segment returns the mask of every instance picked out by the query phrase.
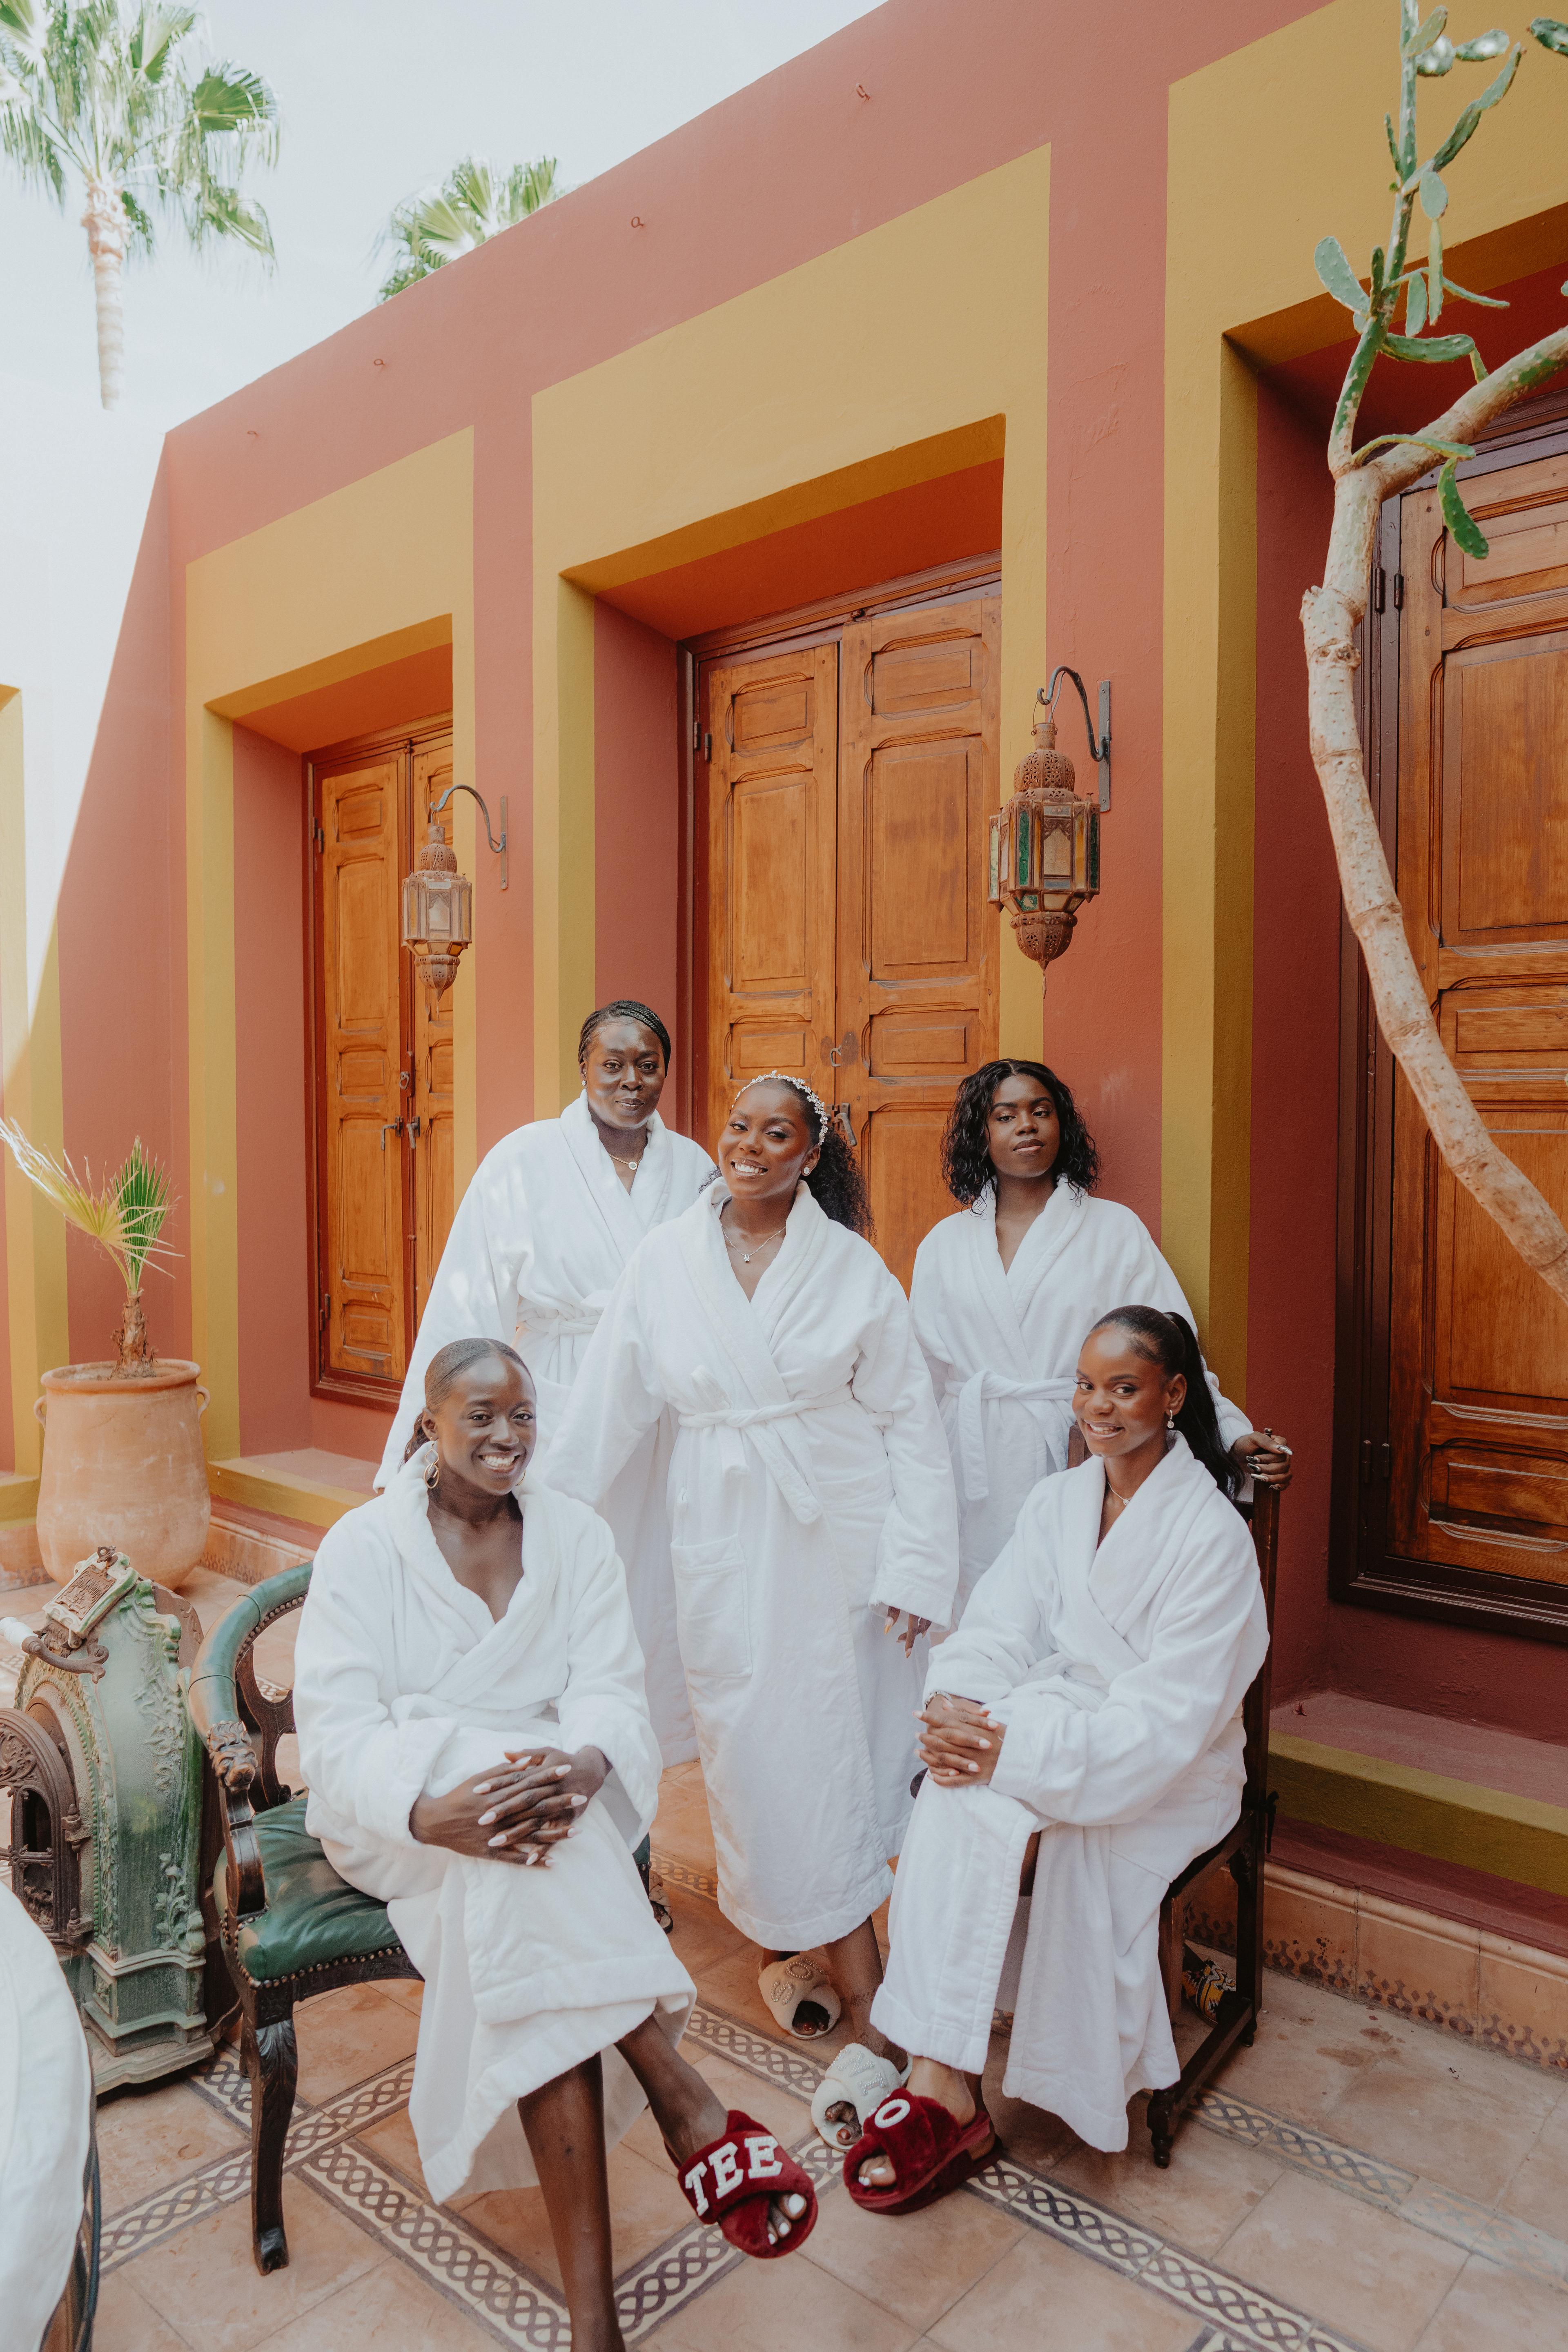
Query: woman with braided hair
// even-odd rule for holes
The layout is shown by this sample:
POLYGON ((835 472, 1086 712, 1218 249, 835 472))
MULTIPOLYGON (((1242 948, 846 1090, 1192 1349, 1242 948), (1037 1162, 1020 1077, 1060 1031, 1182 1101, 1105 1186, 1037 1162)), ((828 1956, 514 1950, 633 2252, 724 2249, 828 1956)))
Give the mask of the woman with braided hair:
POLYGON ((855 1160, 818 1097, 796 1077, 773 1072, 742 1087, 719 1144, 720 1181, 680 1218, 650 1234, 630 1261, 595 1334, 546 1465, 552 1484, 591 1503, 606 1494, 646 1432, 671 1411, 679 1426, 668 1486, 678 1628, 714 1832, 721 1908, 763 1949, 763 1990, 776 2016, 801 2037, 827 2030, 847 2007, 861 2039, 837 2057, 813 2112, 847 2099, 864 2113, 896 2078, 902 2059, 868 2022, 880 1967, 871 1917, 889 1893, 907 1818, 926 1631, 950 1622, 957 1558, 956 1514, 947 1448, 902 1290, 868 1242, 866 1194, 855 1160), (805 1955, 826 1946, 829 1982, 805 1955))
MULTIPOLYGON (((376 1484, 390 1485, 424 1406, 426 1370, 440 1349, 458 1339, 481 1335, 516 1344, 535 1382, 542 1437, 547 1442, 560 1419, 597 1320, 628 1258, 648 1230, 684 1213, 713 1176, 712 1162, 698 1144, 667 1129, 657 1113, 671 1055, 668 1033, 655 1011, 636 1001, 618 1000, 595 1009, 584 1024, 578 1052, 584 1091, 557 1118, 537 1120, 503 1138, 483 1159, 458 1210, 427 1300, 376 1484)), ((688 1760, 697 1752, 676 1641, 668 1549, 661 1498, 674 1433, 668 1421, 651 1426, 599 1503, 626 1570, 633 1618, 646 1663, 649 1706, 666 1764, 688 1760)))

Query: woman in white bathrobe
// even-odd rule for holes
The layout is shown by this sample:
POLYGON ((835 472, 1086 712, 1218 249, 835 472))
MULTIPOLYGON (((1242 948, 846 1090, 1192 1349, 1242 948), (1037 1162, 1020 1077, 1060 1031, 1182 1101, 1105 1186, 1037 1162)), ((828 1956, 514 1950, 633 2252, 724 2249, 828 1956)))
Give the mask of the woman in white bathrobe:
POLYGON ((646 1903, 631 1853, 653 1817, 660 1767, 621 1569, 608 1527, 588 1508, 525 1475, 536 1431, 533 1387, 520 1357, 501 1341, 454 1342, 433 1359, 410 1457, 383 1495, 342 1518, 322 1539, 297 1638, 294 1702, 310 1827, 343 1878, 382 1901, 425 1984, 409 2115, 432 2195, 538 2183, 545 2197, 577 2345, 618 2352, 605 2152, 650 2104, 693 2208, 751 2252, 785 2253, 805 2240, 816 2210, 808 2182, 751 2118, 727 2113, 676 2050, 695 1990, 646 1903))
MULTIPOLYGON (((962 1083, 943 1140, 943 1173, 961 1211, 937 1223, 918 1247, 910 1303, 947 1429, 959 1498, 961 1538, 960 1608, 1011 1536, 1025 1498, 1041 1477, 1067 1466, 1077 1355, 1084 1334, 1117 1304, 1143 1303, 1194 1321, 1179 1283, 1139 1217, 1123 1204, 1092 1197, 1099 1154, 1065 1082, 1039 1063, 1008 1060, 989 1063, 962 1083)), ((1279 1438, 1257 1433, 1205 1371, 1225 1444, 1247 1469, 1275 1485, 1289 1483, 1289 1450, 1279 1438)))
MULTIPOLYGON (((671 1050, 668 1032, 650 1007, 624 999, 596 1009, 584 1024, 578 1054, 584 1093, 555 1119, 537 1120, 505 1137, 485 1156, 458 1208, 425 1309, 376 1484, 394 1477, 423 1408, 426 1369, 438 1349, 460 1337, 488 1335, 514 1343, 533 1374, 544 1438, 555 1429, 601 1311, 633 1250, 651 1228, 683 1213, 713 1176, 713 1163, 697 1143, 665 1128, 657 1113, 671 1050)), ((697 1751, 678 1651, 662 1495, 672 1443, 672 1428, 663 1421, 649 1430, 600 1503, 625 1565, 633 1616, 645 1660, 649 1706, 666 1764, 689 1760, 697 1751)))
POLYGON ((928 1767, 904 1848, 890 1918, 891 1955, 874 2015, 914 2058, 907 2089, 883 2102, 846 2160, 845 2179, 857 2201, 891 2212, 939 2180, 943 2194, 988 2157, 993 2140, 979 2086, 1009 1943, 1023 1952, 1004 2089, 1061 2116, 1088 2144, 1109 2152, 1127 2146, 1127 2100, 1179 2077, 1157 1947, 1160 1906, 1168 1884, 1236 1821, 1244 1782, 1242 1702, 1268 1649, 1266 1612, 1249 1532, 1229 1498, 1239 1474, 1222 1445, 1194 1334, 1180 1318, 1136 1305, 1113 1312, 1087 1338, 1078 1361, 1074 1408, 1090 1458, 1034 1489, 1010 1543, 977 1587, 957 1632, 931 1658, 921 1752, 928 1767))
MULTIPOLYGON (((797 1080, 773 1073, 741 1090, 719 1146, 721 1179, 682 1218, 650 1235, 635 1255, 600 1324, 547 1465, 552 1482, 590 1501, 605 1494, 646 1430, 672 1410, 679 1430, 668 1485, 678 1624, 716 1846, 720 1907, 770 1956, 762 1987, 776 2014, 797 2033, 827 2029, 843 2001, 863 2032, 881 1965, 870 1917, 889 1894, 908 1812, 921 1673, 913 1651, 931 1623, 951 1622, 957 1527, 946 1445, 902 1290, 858 1229, 869 1222, 858 1168, 819 1100, 797 1080), (790 1954, 826 1945, 831 1987, 790 1954), (902 1640, 888 1638, 900 1612, 908 1612, 902 1640)), ((882 2082, 898 2071, 872 2032, 882 2082)))

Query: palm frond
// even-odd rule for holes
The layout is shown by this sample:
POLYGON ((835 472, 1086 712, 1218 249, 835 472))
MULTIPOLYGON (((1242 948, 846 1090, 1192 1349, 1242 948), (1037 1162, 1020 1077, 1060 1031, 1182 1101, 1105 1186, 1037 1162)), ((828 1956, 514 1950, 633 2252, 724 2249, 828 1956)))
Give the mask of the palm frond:
POLYGON ((378 290, 378 300, 384 301, 520 221, 563 194, 556 158, 541 158, 500 178, 487 159, 471 155, 460 159, 438 187, 404 200, 395 207, 376 245, 376 252, 393 251, 395 265, 378 290))
POLYGON ((160 1262, 178 1255, 160 1236, 174 1200, 167 1178, 137 1139, 121 1167, 109 1179, 94 1186, 89 1169, 79 1176, 66 1155, 57 1159, 31 1142, 16 1122, 0 1119, 0 1139, 9 1148, 21 1171, 59 1211, 68 1223, 100 1244, 115 1262, 130 1296, 135 1296, 147 1265, 166 1271, 160 1262))

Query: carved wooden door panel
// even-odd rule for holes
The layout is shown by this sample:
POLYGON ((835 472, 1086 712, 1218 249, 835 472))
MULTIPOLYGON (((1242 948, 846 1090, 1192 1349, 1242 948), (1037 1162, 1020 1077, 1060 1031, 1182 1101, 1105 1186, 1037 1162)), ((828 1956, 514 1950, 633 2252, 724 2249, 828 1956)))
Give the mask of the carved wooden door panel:
MULTIPOLYGON (((431 1003, 429 992, 415 984, 411 987, 410 1119, 408 1133, 412 1185, 415 1318, 422 1317, 454 1213, 454 1056, 452 992, 447 992, 431 1003)), ((419 843, 427 837, 428 811, 454 782, 450 736, 416 744, 412 756, 412 839, 419 843)), ((451 844, 453 803, 438 818, 447 843, 451 844)))
MULTIPOLYGON (((1408 495, 1400 524, 1405 600, 1400 649, 1398 881, 1411 940, 1444 1040, 1487 1127, 1562 1215, 1568 1208, 1568 461, 1559 455, 1471 478, 1468 498, 1491 546, 1484 562, 1463 554, 1444 528, 1435 492, 1408 495)), ((1389 1350, 1389 1549, 1405 1559, 1551 1584, 1568 1584, 1568 1311, 1526 1267, 1440 1161, 1404 1080, 1394 1079, 1389 1350)))
POLYGON ((836 1088, 860 1150, 883 1256, 907 1287, 918 1242, 953 1205, 942 1179, 940 1145, 959 1079, 996 1053, 1000 929, 986 898, 987 814, 997 805, 999 599, 994 596, 878 615, 848 625, 842 642, 837 917, 839 1063, 836 1088))
POLYGON ((322 1289, 321 1373, 400 1381, 405 1368, 406 1157, 399 1129, 405 1110, 399 901, 405 765, 400 751, 318 766, 315 772, 321 896, 319 978, 323 1221, 320 1252, 322 1289))
POLYGON ((824 1055, 835 1033, 834 925, 838 648, 821 644, 797 651, 706 670, 707 758, 700 769, 699 822, 703 833, 707 940, 706 1005, 695 1105, 700 1139, 712 1150, 738 1084, 771 1068, 799 1076, 823 1092, 824 1055))

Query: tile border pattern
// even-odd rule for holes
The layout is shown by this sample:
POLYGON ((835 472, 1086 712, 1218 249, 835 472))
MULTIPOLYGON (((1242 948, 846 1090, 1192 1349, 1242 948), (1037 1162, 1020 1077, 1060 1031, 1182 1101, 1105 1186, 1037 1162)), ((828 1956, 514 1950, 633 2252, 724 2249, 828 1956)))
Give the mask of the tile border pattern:
POLYGON ((1378 2207, 1435 2236, 1556 2286, 1568 2288, 1568 2242, 1448 2188, 1281 2117, 1219 2089, 1202 2093, 1192 2112, 1195 2119, 1214 2132, 1278 2158, 1291 2168, 1378 2207))
MULTIPOLYGON (((1270 1861, 1266 1877, 1265 1960, 1268 1967, 1558 2074, 1568 2074, 1568 1958, 1349 1885, 1338 1884, 1270 1861)), ((1194 1941, 1227 1952, 1235 1950, 1234 1906, 1224 1899, 1230 1887, 1216 1873, 1187 1907, 1185 1933, 1194 1941)))
MULTIPOLYGON (((420 2188, 399 2178, 358 2137, 406 2105, 414 2062, 406 2057, 316 2107, 297 2101, 285 2167, 503 2342, 533 2352, 569 2352, 570 2323, 555 2291, 461 2214, 431 2204, 420 2188)), ((963 2190, 1188 2312, 1204 2326, 1189 2352, 1362 2352, 1353 2340, 1100 2202, 1001 2155, 963 2190)), ((1290 2166, 1452 2242, 1559 2287, 1568 2286, 1568 2246, 1538 2230, 1242 2100, 1211 2090, 1194 2112, 1205 2127, 1274 2155, 1290 2166)), ((104 2274, 162 2244, 206 2214, 249 2198, 249 2149, 245 2142, 109 2217, 103 2231, 104 2274)), ((714 2231, 692 2221, 617 2279, 617 2300, 627 2341, 641 2340, 745 2259, 714 2231)), ((704 2004, 693 2009, 686 2039, 694 2054, 721 2059, 771 2086, 808 2101, 823 2069, 802 2051, 704 2004)), ((248 2137, 249 2085, 236 2051, 226 2046, 186 2078, 207 2103, 248 2137)), ((838 2183, 839 2158, 809 2130, 790 2149, 825 2196, 838 2183)))

